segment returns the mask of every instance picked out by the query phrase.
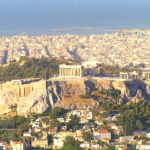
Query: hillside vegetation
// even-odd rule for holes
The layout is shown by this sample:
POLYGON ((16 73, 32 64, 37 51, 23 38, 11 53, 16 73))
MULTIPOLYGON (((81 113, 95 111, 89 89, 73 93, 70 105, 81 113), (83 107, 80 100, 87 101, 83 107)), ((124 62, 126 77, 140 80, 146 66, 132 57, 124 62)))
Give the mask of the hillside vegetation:
POLYGON ((46 58, 41 59, 31 58, 22 58, 19 62, 15 62, 5 67, 1 66, 0 69, 0 82, 3 82, 16 79, 31 78, 44 78, 52 76, 57 75, 59 71, 59 64, 68 63, 73 63, 73 62, 62 59, 46 58))

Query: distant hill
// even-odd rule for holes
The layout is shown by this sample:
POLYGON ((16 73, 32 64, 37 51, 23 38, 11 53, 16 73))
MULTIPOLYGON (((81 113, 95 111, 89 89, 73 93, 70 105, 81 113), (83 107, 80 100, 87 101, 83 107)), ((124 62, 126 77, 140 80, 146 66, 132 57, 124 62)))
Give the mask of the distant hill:
POLYGON ((28 58, 22 57, 19 62, 16 62, 12 63, 5 67, 0 66, 0 82, 3 82, 16 79, 31 78, 44 78, 52 76, 57 75, 59 71, 59 64, 61 64, 66 63, 66 64, 70 63, 70 64, 74 63, 74 62, 62 59, 48 58, 39 59, 33 58, 28 58))

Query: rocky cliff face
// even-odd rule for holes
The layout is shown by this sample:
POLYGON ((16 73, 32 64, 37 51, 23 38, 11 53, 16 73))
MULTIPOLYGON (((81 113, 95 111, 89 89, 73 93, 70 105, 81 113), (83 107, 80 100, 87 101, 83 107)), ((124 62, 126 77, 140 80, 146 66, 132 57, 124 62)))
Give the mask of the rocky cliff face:
POLYGON ((34 112, 39 113, 43 112, 47 109, 49 108, 48 97, 46 87, 46 81, 39 81, 35 82, 27 84, 22 84, 15 82, 11 82, 5 83, 0 85, 0 114, 7 113, 11 111, 17 111, 19 115, 20 114, 22 115, 34 112))
POLYGON ((149 91, 150 84, 148 83, 143 82, 138 80, 139 81, 133 80, 133 81, 117 80, 107 80, 103 79, 103 80, 100 78, 98 78, 93 81, 95 83, 96 89, 105 90, 110 89, 114 88, 112 89, 117 89, 121 91, 121 94, 122 98, 123 98, 128 101, 143 99, 149 99, 150 97, 150 89, 149 91))
POLYGON ((67 108, 81 108, 94 107, 99 104, 94 100, 92 99, 85 99, 81 98, 81 95, 83 95, 87 92, 91 92, 95 90, 102 90, 112 89, 112 88, 120 90, 122 98, 126 100, 127 101, 136 101, 140 99, 149 99, 150 83, 146 83, 139 81, 127 81, 115 80, 96 78, 88 79, 85 78, 81 79, 74 79, 62 80, 58 79, 45 81, 46 80, 42 80, 25 84, 20 84, 15 82, 11 82, 0 84, 0 114, 3 114, 8 113, 12 111, 17 111, 18 114, 23 115, 29 114, 32 113, 42 113, 48 110, 49 110, 56 105, 58 105, 67 108))

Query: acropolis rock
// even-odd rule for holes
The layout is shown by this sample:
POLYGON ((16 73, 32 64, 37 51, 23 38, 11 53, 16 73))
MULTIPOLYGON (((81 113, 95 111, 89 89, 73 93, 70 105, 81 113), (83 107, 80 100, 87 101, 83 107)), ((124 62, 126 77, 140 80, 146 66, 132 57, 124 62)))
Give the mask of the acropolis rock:
MULTIPOLYGON (((67 108, 72 107, 77 108, 76 104, 75 99, 78 99, 78 106, 80 99, 79 97, 87 92, 91 92, 95 90, 101 90, 112 89, 112 88, 120 90, 122 98, 126 98, 127 102, 135 98, 139 98, 149 99, 150 83, 145 83, 141 81, 131 81, 119 80, 100 78, 101 77, 94 78, 94 77, 89 79, 85 77, 77 78, 62 79, 58 77, 59 78, 55 78, 47 80, 33 79, 13 81, 8 82, 0 84, 0 115, 7 113, 11 111, 16 111, 18 115, 26 115, 31 113, 35 113, 37 114, 45 112, 49 110, 53 107, 57 105, 62 106, 67 105, 67 108), (64 104, 64 98, 66 100, 64 104), (68 105, 66 103, 68 99, 68 105), (67 99, 67 94, 69 96, 67 99)), ((81 99, 82 105, 88 107, 98 105, 95 100, 87 100, 81 99)))

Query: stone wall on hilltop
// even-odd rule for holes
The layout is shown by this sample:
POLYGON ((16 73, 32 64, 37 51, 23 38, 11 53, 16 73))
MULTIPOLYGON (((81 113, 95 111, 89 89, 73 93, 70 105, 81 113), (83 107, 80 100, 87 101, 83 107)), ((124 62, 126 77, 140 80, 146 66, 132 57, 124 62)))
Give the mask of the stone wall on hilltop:
POLYGON ((89 78, 65 79, 56 78, 45 81, 47 80, 42 80, 25 84, 20 84, 12 82, 7 82, 0 85, 0 115, 13 111, 17 111, 18 115, 26 115, 32 113, 42 113, 50 109, 55 106, 62 106, 68 108, 79 108, 75 105, 81 106, 79 107, 84 106, 88 107, 98 105, 98 103, 94 100, 80 98, 80 96, 88 92, 91 92, 95 90, 107 90, 112 88, 117 89, 121 91, 121 97, 127 101, 131 101, 131 100, 135 101, 139 99, 149 99, 150 83, 145 83, 141 81, 133 81, 117 80, 101 78, 95 78, 87 79, 89 78), (82 101, 82 103, 79 102, 82 101))
POLYGON ((95 87, 100 90, 106 90, 110 89, 114 88, 112 89, 117 89, 121 91, 121 94, 122 98, 127 99, 125 100, 129 101, 137 99, 149 99, 150 97, 150 84, 144 82, 139 80, 124 80, 114 79, 116 80, 110 79, 111 80, 107 79, 97 78, 96 79, 92 81, 95 83, 95 87))
POLYGON ((46 81, 42 80, 41 81, 29 83, 30 84, 21 84, 13 82, 7 82, 0 85, 0 114, 7 113, 11 111, 11 107, 12 109, 14 105, 15 106, 17 107, 15 109, 17 110, 18 114, 26 114, 32 112, 40 113, 44 111, 45 111, 45 109, 49 108, 49 105, 47 103, 47 94, 46 85, 46 81), (2 110, 4 111, 1 111, 2 110))

